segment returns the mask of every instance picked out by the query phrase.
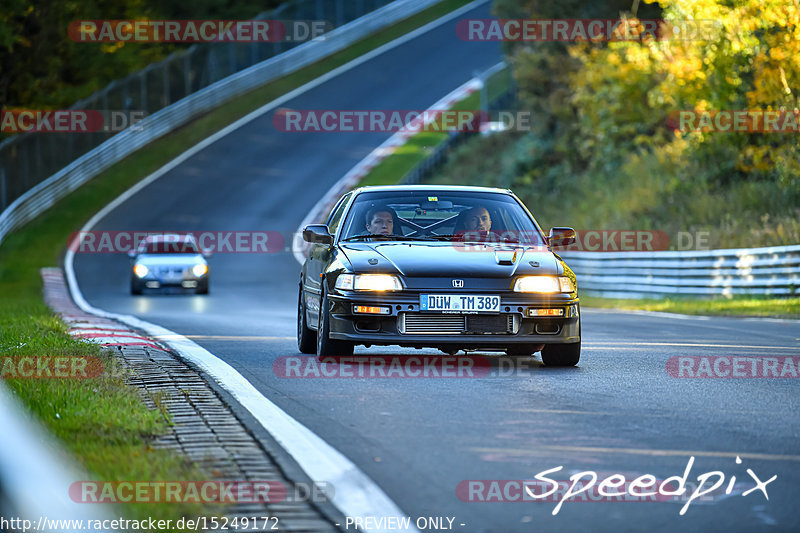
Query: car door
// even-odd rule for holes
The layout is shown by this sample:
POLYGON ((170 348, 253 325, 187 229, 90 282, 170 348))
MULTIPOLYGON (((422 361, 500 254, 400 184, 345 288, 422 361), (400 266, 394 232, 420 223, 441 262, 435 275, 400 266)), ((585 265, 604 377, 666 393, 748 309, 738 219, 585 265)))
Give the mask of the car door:
MULTIPOLYGON (((305 292, 307 315, 309 326, 316 328, 319 322, 319 313, 321 302, 321 276, 330 262, 333 249, 332 245, 313 243, 310 247, 304 270, 305 274, 303 284, 305 292)), ((352 193, 348 193, 339 200, 332 210, 326 222, 331 233, 335 236, 340 224, 352 193)))

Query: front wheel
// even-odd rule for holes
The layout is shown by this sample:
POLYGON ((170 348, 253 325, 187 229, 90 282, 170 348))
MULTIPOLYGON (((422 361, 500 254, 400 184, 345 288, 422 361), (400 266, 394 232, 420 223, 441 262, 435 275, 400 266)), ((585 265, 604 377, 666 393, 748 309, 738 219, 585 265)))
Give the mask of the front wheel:
POLYGON ((317 333, 317 357, 336 356, 349 356, 353 354, 354 346, 352 342, 343 341, 329 338, 330 330, 330 311, 329 302, 327 294, 323 292, 319 313, 319 325, 317 333))
POLYGON ((206 278, 200 281, 199 281, 195 291, 196 294, 208 294, 209 292, 209 282, 208 278, 206 278))
POLYGON ((561 367, 568 366, 576 366, 580 358, 581 342, 569 344, 549 344, 544 347, 541 352, 542 361, 547 366, 561 367))
POLYGON ((130 293, 133 295, 141 295, 143 292, 142 283, 138 280, 133 278, 131 279, 130 288, 130 293))
POLYGON ((298 348, 301 353, 310 354, 314 354, 316 350, 316 332, 310 329, 307 324, 306 319, 305 305, 302 286, 299 292, 298 301, 297 334, 297 340, 298 348))
POLYGON ((544 345, 540 344, 514 344, 507 347, 505 351, 508 356, 524 357, 533 355, 534 353, 542 350, 544 345))

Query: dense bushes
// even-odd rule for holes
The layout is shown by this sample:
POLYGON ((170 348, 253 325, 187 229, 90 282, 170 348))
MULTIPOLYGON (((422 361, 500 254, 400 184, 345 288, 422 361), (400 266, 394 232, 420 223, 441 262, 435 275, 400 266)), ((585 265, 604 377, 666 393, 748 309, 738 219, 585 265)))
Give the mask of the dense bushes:
MULTIPOLYGON (((714 22, 703 26, 703 38, 592 43, 520 43, 508 49, 519 88, 520 106, 535 112, 535 129, 527 134, 505 134, 487 141, 475 140, 460 149, 464 158, 481 159, 482 172, 474 179, 510 187, 528 202, 543 225, 569 224, 584 228, 633 229, 659 228, 673 234, 678 231, 713 230, 711 245, 724 247, 800 243, 800 155, 798 133, 676 132, 667 115, 678 110, 798 110, 800 83, 800 10, 796 2, 765 0, 707 0, 660 0, 658 4, 642 5, 639 18, 663 18, 679 24, 686 19, 714 22)), ((597 12, 590 2, 572 2, 551 8, 544 0, 522 4, 501 0, 495 3, 496 16, 543 18, 630 17, 630 3, 618 4, 619 12, 597 12)), ((470 170, 456 160, 439 180, 461 181, 470 170)))

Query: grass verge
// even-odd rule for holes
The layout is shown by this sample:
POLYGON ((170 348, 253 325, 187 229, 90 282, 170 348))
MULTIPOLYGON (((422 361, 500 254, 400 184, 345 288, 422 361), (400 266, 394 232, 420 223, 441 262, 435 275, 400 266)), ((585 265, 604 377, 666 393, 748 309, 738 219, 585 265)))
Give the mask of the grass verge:
MULTIPOLYGON (((100 356, 107 365, 113 363, 98 347, 74 340, 67 335, 65 325, 53 315, 43 301, 40 268, 58 264, 70 232, 80 227, 89 217, 131 186, 201 140, 264 104, 367 52, 468 3, 468 0, 447 0, 365 39, 334 55, 259 88, 210 112, 186 126, 136 152, 61 200, 49 210, 22 228, 9 234, 0 247, 0 357, 35 356, 100 356)), ((148 410, 133 388, 126 385, 122 377, 110 375, 86 380, 8 379, 7 384, 27 406, 96 478, 106 480, 178 480, 203 479, 207 475, 173 453, 153 450, 149 445, 153 437, 167 429, 167 423, 159 412, 148 410)), ((132 504, 123 511, 133 517, 157 517, 166 518, 204 513, 190 505, 164 504, 132 504)))
POLYGON ((629 310, 640 310, 666 312, 694 315, 718 315, 722 316, 800 318, 800 297, 782 298, 750 298, 737 297, 729 299, 718 298, 703 300, 676 298, 669 298, 662 300, 654 300, 648 299, 642 300, 612 299, 581 295, 581 307, 611 308, 629 310))

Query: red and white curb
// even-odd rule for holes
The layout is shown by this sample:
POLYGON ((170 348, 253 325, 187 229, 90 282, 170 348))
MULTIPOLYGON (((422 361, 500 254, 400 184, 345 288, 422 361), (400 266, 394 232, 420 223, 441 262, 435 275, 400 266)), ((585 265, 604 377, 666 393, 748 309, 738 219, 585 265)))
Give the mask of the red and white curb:
POLYGON ((71 337, 106 346, 141 346, 164 351, 168 351, 165 347, 118 322, 107 318, 103 318, 86 312, 75 305, 68 291, 63 272, 60 268, 42 268, 40 272, 44 283, 44 301, 68 325, 68 333, 71 337))

